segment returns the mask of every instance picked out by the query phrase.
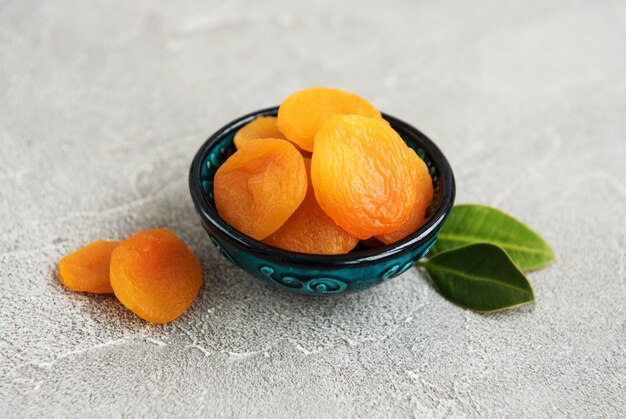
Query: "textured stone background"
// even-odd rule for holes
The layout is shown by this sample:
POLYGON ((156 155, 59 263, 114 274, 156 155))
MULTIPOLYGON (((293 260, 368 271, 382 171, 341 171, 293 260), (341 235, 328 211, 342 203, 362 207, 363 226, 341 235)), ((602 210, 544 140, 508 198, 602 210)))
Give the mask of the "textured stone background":
POLYGON ((0 8, 0 416, 89 416, 188 415, 293 417, 298 416, 524 416, 625 417, 626 187, 626 4, 622 1, 448 1, 324 2, 4 1, 0 8), (448 155, 457 176, 459 201, 497 205, 532 225, 555 247, 558 264, 530 275, 537 299, 535 306, 495 315, 477 315, 442 300, 422 273, 415 269, 377 288, 356 295, 319 299, 290 295, 265 286, 228 264, 212 247, 200 227, 187 190, 186 175, 193 153, 212 131, 241 114, 280 102, 289 92, 313 85, 335 86, 360 93, 383 110, 411 122, 431 136, 448 155), (56 261, 63 255, 97 238, 121 239, 138 230, 161 226, 176 230, 201 259, 205 276, 200 296, 182 319, 165 326, 148 325, 124 309, 113 297, 73 294, 55 280, 56 261))

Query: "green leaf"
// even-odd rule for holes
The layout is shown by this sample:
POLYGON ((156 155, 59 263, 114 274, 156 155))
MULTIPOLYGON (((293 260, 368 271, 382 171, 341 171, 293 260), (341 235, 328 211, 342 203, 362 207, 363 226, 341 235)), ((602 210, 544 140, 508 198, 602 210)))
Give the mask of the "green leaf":
POLYGON ((491 207, 480 205, 465 204, 454 206, 438 236, 438 241, 431 251, 432 255, 470 244, 477 243, 489 243, 499 246, 505 250, 522 271, 528 271, 542 268, 554 261, 556 256, 550 247, 537 233, 521 222, 500 210, 491 207))
POLYGON ((441 253, 419 264, 426 269, 442 295, 451 302, 476 311, 485 312, 501 310, 509 308, 534 301, 532 288, 523 273, 519 270, 505 251, 499 247, 491 244, 482 243, 469 245, 441 253))

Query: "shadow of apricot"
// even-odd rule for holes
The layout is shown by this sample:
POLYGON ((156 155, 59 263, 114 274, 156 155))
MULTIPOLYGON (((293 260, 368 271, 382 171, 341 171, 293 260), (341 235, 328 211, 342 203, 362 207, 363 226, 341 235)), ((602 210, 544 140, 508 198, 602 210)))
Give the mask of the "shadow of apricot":
POLYGON ((66 314, 71 315, 80 315, 80 317, 74 321, 77 326, 85 327, 88 325, 82 320, 87 320, 89 324, 89 328, 105 335, 116 334, 122 334, 130 332, 135 333, 141 331, 145 326, 145 322, 127 309, 122 304, 113 294, 96 294, 84 292, 78 292, 72 291, 64 287, 59 281, 56 268, 50 275, 50 285, 56 295, 61 295, 63 298, 71 300, 71 305, 75 308, 66 314))

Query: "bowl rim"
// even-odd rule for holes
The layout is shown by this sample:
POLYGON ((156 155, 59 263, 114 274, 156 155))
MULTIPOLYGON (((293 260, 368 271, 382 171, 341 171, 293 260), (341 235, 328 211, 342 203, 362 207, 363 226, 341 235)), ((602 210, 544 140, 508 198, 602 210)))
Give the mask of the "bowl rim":
POLYGON ((256 118, 263 116, 277 116, 278 105, 251 112, 233 120, 216 131, 200 146, 192 161, 189 172, 189 187, 194 207, 204 223, 216 234, 261 257, 268 257, 296 264, 326 268, 335 268, 340 265, 347 266, 361 264, 370 264, 394 257, 408 250, 417 248, 435 236, 450 212, 455 198, 455 181, 452 169, 445 156, 432 140, 416 128, 405 122, 388 114, 382 113, 383 118, 390 122, 392 126, 401 127, 406 131, 410 131, 419 138, 421 146, 431 158, 431 161, 437 168, 443 189, 441 204, 429 221, 413 233, 394 243, 374 249, 339 255, 322 255, 294 252, 267 245, 240 232, 220 218, 215 207, 210 204, 202 187, 201 167, 210 150, 227 135, 256 118))

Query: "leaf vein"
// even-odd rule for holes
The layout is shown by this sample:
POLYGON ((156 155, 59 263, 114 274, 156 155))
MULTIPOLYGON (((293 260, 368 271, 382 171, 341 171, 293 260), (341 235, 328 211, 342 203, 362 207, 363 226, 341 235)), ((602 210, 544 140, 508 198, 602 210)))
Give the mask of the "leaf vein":
POLYGON ((532 297, 532 293, 522 288, 502 282, 488 278, 484 278, 461 272, 453 269, 447 268, 441 266, 431 262, 424 263, 426 268, 431 267, 437 270, 447 273, 459 276, 467 279, 494 284, 500 286, 506 287, 525 293, 532 297))
POLYGON ((495 244, 505 248, 529 252, 530 253, 537 253, 552 257, 552 252, 546 249, 540 249, 532 248, 512 243, 486 238, 468 236, 446 233, 439 233, 439 240, 445 240, 458 241, 464 243, 470 243, 485 242, 495 244))

